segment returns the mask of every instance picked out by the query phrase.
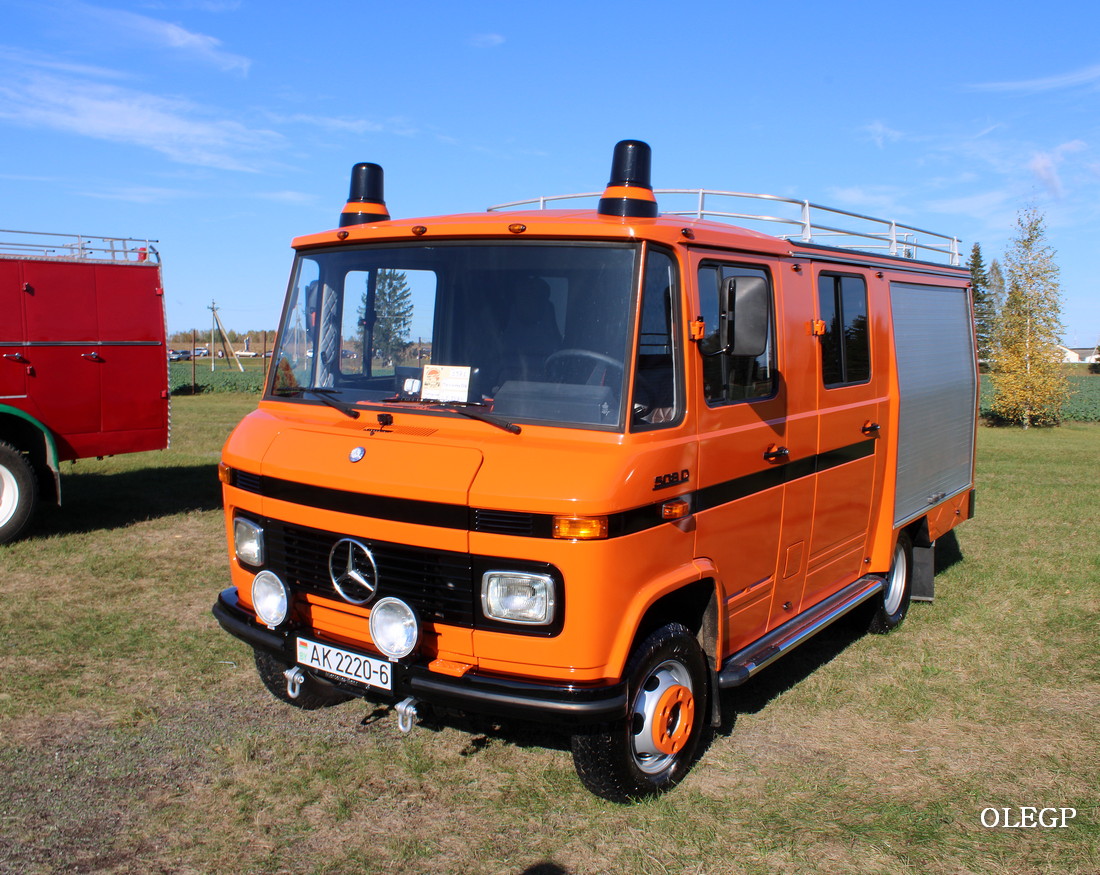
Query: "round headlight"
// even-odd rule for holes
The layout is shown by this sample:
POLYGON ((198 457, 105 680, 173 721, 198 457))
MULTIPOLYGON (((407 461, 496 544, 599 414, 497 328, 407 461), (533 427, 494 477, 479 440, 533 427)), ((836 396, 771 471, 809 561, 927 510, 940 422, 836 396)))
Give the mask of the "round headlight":
POLYGON ((289 601, 288 594, 286 587, 276 574, 265 570, 256 575, 252 584, 252 603, 258 618, 270 628, 276 627, 286 619, 289 601))
POLYGON ((378 601, 372 608, 369 621, 369 627, 372 639, 375 645, 383 654, 392 659, 400 659, 411 653, 418 643, 419 633, 419 625, 415 614, 411 608, 401 600, 391 597, 387 597, 378 601))

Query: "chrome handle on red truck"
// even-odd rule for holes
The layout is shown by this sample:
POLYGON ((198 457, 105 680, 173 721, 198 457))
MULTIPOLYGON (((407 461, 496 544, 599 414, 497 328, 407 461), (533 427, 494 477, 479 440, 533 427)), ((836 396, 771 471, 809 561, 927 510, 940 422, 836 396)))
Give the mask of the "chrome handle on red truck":
POLYGON ((103 360, 98 352, 94 351, 90 353, 85 353, 81 356, 92 361, 98 362, 103 360))

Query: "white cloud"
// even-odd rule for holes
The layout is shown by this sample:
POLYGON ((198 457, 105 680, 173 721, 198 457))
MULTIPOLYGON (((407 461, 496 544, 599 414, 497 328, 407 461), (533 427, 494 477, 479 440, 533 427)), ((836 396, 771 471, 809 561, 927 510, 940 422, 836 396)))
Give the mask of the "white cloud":
POLYGON ((196 196, 193 191, 145 186, 131 186, 97 191, 84 191, 80 193, 84 196, 102 200, 113 200, 144 204, 155 204, 171 202, 196 196))
POLYGON ((1100 84, 1100 65, 1094 65, 1073 72, 1047 77, 1016 81, 975 84, 970 87, 976 90, 1012 92, 1034 93, 1100 84))
POLYGON ((506 41, 504 36, 496 33, 487 33, 483 34, 476 34, 469 38, 469 45, 476 48, 492 48, 501 45, 506 41))
POLYGON ((384 125, 364 119, 323 116, 308 114, 279 115, 269 113, 267 117, 274 123, 303 125, 313 128, 333 132, 360 134, 381 132, 387 129, 384 125))
POLYGON ((828 197, 839 205, 854 212, 869 214, 881 214, 889 216, 901 216, 909 211, 899 205, 899 196, 902 192, 896 188, 884 186, 872 186, 868 187, 850 186, 848 187, 833 187, 828 190, 828 197))
POLYGON ((1066 155, 1081 151, 1088 147, 1082 140, 1074 140, 1060 145, 1053 150, 1034 154, 1028 164, 1028 168, 1044 185, 1053 197, 1060 199, 1064 194, 1064 190, 1059 172, 1059 167, 1063 162, 1066 155))
POLYGON ((29 67, 74 75, 107 79, 125 79, 130 77, 120 71, 92 65, 80 64, 62 60, 47 55, 35 53, 22 48, 0 45, 0 63, 8 64, 15 68, 25 69, 29 67))
POLYGON ((863 129, 871 138, 878 148, 882 149, 887 142, 894 142, 903 138, 903 133, 890 128, 880 121, 876 121, 871 124, 864 127, 863 129))
POLYGON ((179 25, 143 15, 122 10, 103 8, 80 3, 71 8, 106 24, 111 34, 128 37, 145 46, 168 48, 198 59, 225 72, 236 72, 247 74, 251 61, 243 56, 223 50, 221 41, 215 37, 187 30, 179 25))
POLYGON ((117 86, 31 72, 21 79, 7 79, 0 87, 0 119, 33 128, 46 128, 95 139, 125 143, 155 150, 178 162, 229 170, 255 170, 243 157, 283 144, 283 137, 272 131, 251 129, 236 120, 209 118, 203 109, 185 100, 164 97, 117 86))

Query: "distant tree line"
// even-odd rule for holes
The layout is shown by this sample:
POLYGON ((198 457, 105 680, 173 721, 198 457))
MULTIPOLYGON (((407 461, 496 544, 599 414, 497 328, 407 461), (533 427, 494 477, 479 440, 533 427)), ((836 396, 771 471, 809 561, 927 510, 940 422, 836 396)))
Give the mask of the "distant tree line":
MULTIPOLYGON (((276 334, 275 330, 254 330, 239 332, 231 329, 226 331, 226 338, 233 347, 243 349, 247 338, 251 349, 262 352, 265 336, 268 350, 272 347, 276 334)), ((210 340, 210 330, 207 326, 205 329, 197 329, 176 332, 169 335, 168 343, 171 348, 190 348, 193 339, 198 346, 209 346, 210 340)))

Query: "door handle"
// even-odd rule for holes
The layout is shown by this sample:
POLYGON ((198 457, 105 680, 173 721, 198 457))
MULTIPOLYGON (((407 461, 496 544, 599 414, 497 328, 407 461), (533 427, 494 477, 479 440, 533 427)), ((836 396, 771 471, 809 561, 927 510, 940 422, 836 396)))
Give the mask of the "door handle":
POLYGON ((783 462, 788 460, 789 456, 789 449, 784 446, 778 446, 772 443, 764 453, 763 457, 766 461, 773 462, 783 462))
POLYGON ((868 420, 863 425, 861 428, 862 433, 867 436, 877 436, 881 428, 879 423, 868 420))
POLYGON ((94 352, 81 354, 85 358, 94 361, 98 362, 103 360, 99 353, 92 351, 94 352))
POLYGON ((22 363, 26 362, 28 360, 20 353, 14 353, 10 354, 4 354, 2 358, 17 362, 22 363))

